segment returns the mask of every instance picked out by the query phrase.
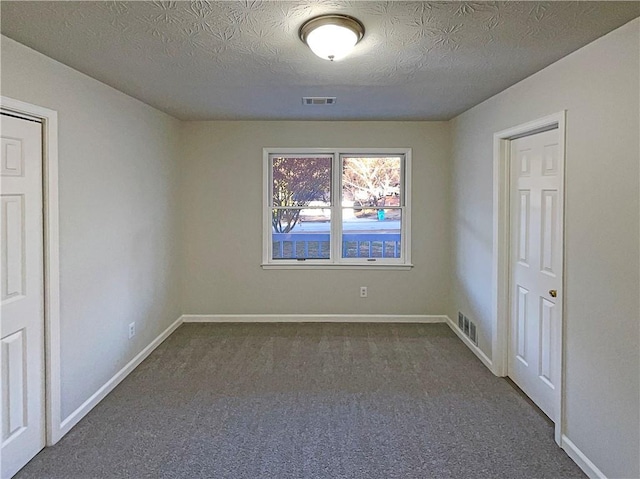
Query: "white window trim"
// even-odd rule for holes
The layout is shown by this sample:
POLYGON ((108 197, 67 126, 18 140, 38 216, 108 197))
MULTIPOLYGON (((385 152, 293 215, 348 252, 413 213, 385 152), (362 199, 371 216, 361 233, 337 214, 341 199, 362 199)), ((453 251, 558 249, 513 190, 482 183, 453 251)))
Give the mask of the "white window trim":
POLYGON ((261 268, 266 269, 317 269, 408 270, 412 268, 411 257, 411 156, 412 152, 411 148, 263 148, 263 218, 262 259, 261 268), (331 253, 332 259, 324 260, 309 260, 301 261, 273 260, 271 253, 272 238, 271 209, 270 204, 271 170, 269 158, 273 154, 298 156, 307 154, 311 156, 326 154, 333 155, 332 182, 332 203, 331 232, 331 253), (404 159, 402 172, 403 178, 404 197, 403 218, 401 224, 401 247, 402 255, 400 259, 377 258, 375 262, 370 262, 360 259, 346 259, 341 257, 341 249, 339 229, 341 224, 342 209, 339 205, 342 175, 342 156, 369 155, 375 156, 388 155, 403 155, 404 159))

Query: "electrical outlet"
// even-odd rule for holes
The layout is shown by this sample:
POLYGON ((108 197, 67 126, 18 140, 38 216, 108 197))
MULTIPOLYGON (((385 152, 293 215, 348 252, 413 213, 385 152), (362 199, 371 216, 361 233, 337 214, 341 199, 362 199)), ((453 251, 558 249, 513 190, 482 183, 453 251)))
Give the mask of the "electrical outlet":
POLYGON ((366 298, 368 295, 368 290, 366 286, 361 286, 360 289, 360 297, 362 298, 366 298))
POLYGON ((128 335, 129 339, 133 338, 134 337, 136 333, 135 322, 133 322, 129 324, 129 330, 128 335))

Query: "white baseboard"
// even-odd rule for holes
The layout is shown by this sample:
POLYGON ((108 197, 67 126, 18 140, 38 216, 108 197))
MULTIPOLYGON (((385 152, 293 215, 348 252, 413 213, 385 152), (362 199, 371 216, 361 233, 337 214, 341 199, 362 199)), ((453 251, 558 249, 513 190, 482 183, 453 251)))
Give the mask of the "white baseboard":
POLYGON ((103 399, 123 380, 145 359, 176 329, 182 324, 182 316, 175 321, 119 371, 101 387, 80 406, 61 422, 60 426, 59 437, 63 436, 72 428, 103 399))
POLYGON ((283 314, 224 314, 222 315, 183 315, 181 319, 185 323, 205 323, 209 322, 214 323, 238 322, 247 323, 265 323, 284 322, 288 323, 307 322, 357 323, 441 323, 446 322, 446 316, 440 315, 378 315, 322 314, 303 314, 299 315, 283 314))
POLYGON ((487 357, 485 353, 466 336, 464 334, 450 318, 446 315, 446 321, 449 326, 453 331, 465 344, 481 361, 489 370, 493 372, 493 365, 492 360, 487 357))
POLYGON ((588 457, 563 433, 561 443, 561 447, 567 454, 582 470, 590 479, 607 479, 604 473, 588 459, 588 457))

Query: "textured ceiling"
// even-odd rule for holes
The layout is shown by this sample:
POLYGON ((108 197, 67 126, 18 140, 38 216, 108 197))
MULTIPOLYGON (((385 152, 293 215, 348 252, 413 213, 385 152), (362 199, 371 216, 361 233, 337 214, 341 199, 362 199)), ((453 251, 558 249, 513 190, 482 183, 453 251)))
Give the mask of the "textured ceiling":
POLYGON ((640 15, 640 3, 607 1, 535 2, 432 2, 311 0, 307 1, 221 1, 121 2, 117 1, 1 2, 1 33, 181 119, 448 119, 500 91, 619 26, 640 15), (365 24, 366 35, 349 57, 333 63, 317 58, 298 38, 298 29, 305 20, 322 13, 343 13, 355 16, 365 24), (301 96, 337 96, 334 106, 302 106, 301 96))

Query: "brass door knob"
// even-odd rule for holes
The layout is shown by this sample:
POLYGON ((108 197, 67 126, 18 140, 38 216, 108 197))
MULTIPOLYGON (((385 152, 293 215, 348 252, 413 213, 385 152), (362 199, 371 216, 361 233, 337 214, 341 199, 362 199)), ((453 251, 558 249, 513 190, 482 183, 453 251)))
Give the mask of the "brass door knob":
POLYGON ((557 296, 557 290, 549 290, 549 294, 552 298, 556 298, 557 296))

